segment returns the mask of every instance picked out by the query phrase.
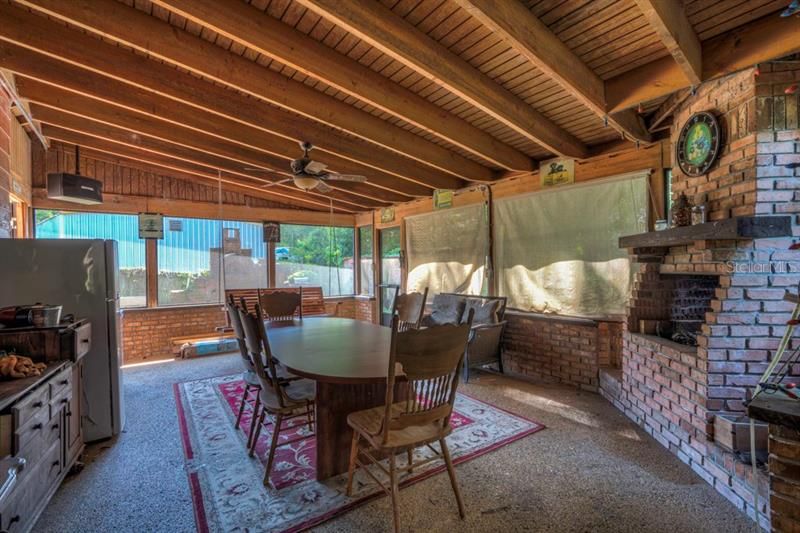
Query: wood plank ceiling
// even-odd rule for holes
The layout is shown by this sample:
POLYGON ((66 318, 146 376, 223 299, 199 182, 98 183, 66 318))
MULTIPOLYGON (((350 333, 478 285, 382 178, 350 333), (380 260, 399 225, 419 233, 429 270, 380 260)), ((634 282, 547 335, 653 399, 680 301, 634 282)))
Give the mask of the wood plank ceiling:
POLYGON ((0 67, 15 72, 18 90, 49 138, 198 175, 223 172, 226 180, 245 184, 262 197, 308 208, 355 212, 429 195, 436 188, 458 188, 536 169, 537 161, 559 155, 582 158, 604 144, 621 139, 647 143, 691 85, 732 70, 800 50, 799 24, 776 17, 787 0, 695 0, 663 2, 651 0, 509 0, 502 10, 488 0, 250 0, 16 0, 0 6, 0 67), (301 191, 289 184, 262 187, 288 175, 288 162, 300 155, 298 140, 309 140, 319 147, 310 154, 336 171, 367 175, 368 183, 336 183, 330 195, 301 191))

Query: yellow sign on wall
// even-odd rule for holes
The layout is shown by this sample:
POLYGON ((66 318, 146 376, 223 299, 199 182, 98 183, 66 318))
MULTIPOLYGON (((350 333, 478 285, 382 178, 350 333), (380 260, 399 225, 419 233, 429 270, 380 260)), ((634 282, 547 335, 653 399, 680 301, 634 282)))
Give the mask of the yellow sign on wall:
POLYGON ((574 159, 566 159, 558 158, 540 162, 540 175, 542 187, 548 187, 574 183, 574 159))
POLYGON ((434 192, 434 207, 437 209, 447 208, 452 207, 453 203, 453 197, 454 195, 452 190, 442 189, 436 189, 434 192))
POLYGON ((381 223, 392 223, 395 219, 395 211, 393 207, 381 208, 380 215, 381 223))

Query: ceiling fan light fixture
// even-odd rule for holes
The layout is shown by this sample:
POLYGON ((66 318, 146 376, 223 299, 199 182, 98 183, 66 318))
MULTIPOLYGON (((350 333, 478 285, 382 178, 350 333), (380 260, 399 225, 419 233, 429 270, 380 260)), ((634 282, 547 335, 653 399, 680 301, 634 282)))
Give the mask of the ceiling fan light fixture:
POLYGON ((299 188, 307 191, 316 187, 319 182, 318 178, 309 176, 294 176, 294 184, 299 188))

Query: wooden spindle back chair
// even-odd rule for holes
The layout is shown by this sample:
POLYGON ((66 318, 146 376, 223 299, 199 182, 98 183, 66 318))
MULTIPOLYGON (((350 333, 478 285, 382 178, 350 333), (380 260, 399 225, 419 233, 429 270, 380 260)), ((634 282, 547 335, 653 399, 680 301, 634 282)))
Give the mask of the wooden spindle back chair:
POLYGON ((272 321, 283 321, 292 320, 296 318, 303 319, 302 302, 302 286, 299 292, 274 292, 270 293, 264 292, 260 293, 259 298, 259 303, 262 311, 266 319, 272 321))
POLYGON ((431 424, 446 428, 452 413, 458 382, 457 378, 465 351, 472 321, 471 313, 466 323, 458 325, 447 325, 417 330, 398 331, 399 317, 395 317, 386 392, 386 402, 382 427, 382 446, 391 445, 390 438, 392 431, 400 431, 410 427, 431 424), (399 412, 394 408, 396 395, 402 398, 403 410, 399 412), (397 380, 397 363, 402 367, 402 381, 397 380))
POLYGON ((265 467, 264 485, 269 485, 269 478, 274 461, 280 433, 288 429, 297 428, 283 423, 298 417, 306 417, 310 433, 302 434, 281 443, 280 446, 286 446, 310 437, 313 433, 313 414, 315 390, 315 384, 312 380, 301 379, 287 380, 282 378, 271 351, 264 323, 265 319, 261 306, 257 304, 254 313, 248 313, 243 309, 239 309, 239 314, 243 327, 248 353, 253 358, 257 376, 261 384, 259 395, 261 410, 251 439, 249 443, 250 455, 254 455, 260 432, 268 414, 275 419, 272 423, 268 421, 267 425, 272 425, 272 434, 267 463, 265 467))
POLYGON ((359 467, 389 494, 392 501, 395 532, 399 531, 398 470, 410 472, 415 468, 440 458, 444 459, 461 518, 465 516, 464 508, 445 437, 453 431, 450 421, 455 401, 460 372, 473 318, 471 310, 465 323, 438 325, 423 329, 398 330, 399 317, 394 315, 386 391, 386 402, 384 406, 357 412, 348 416, 348 423, 354 431, 351 450, 347 489, 347 494, 351 495, 355 470, 359 467), (389 476, 389 488, 360 461, 362 456, 389 476), (426 445, 436 454, 432 457, 413 463, 413 449, 426 445), (388 471, 376 460, 373 451, 388 455, 389 467, 388 471), (406 467, 398 468, 395 454, 403 451, 408 455, 406 467), (430 444, 439 441, 441 452, 437 452, 430 444))
POLYGON ((259 395, 260 383, 257 376, 255 366, 252 359, 249 354, 245 339, 245 335, 242 324, 239 312, 239 306, 236 305, 234 297, 231 295, 228 300, 226 307, 229 320, 239 347, 242 362, 244 369, 243 375, 244 387, 240 401, 237 415, 234 427, 238 429, 246 406, 250 405, 253 411, 248 435, 248 447, 252 437, 254 428, 256 423, 257 413, 259 406, 259 395), (252 398, 249 396, 253 394, 252 398))
POLYGON ((239 307, 239 315, 245 337, 245 342, 249 357, 253 360, 255 372, 261 384, 261 388, 274 406, 279 408, 285 405, 285 401, 279 379, 276 365, 271 353, 264 326, 263 315, 258 304, 256 307, 256 313, 248 313, 246 309, 239 307))
POLYGON ((246 371, 255 372, 255 367, 253 362, 248 353, 241 321, 238 310, 238 307, 233 296, 231 294, 226 306, 229 321, 238 344, 242 361, 246 371))
POLYGON ((398 316, 398 325, 397 329, 402 332, 411 329, 419 329, 424 312, 428 291, 427 286, 423 293, 415 292, 400 294, 396 295, 394 305, 396 313, 398 316))

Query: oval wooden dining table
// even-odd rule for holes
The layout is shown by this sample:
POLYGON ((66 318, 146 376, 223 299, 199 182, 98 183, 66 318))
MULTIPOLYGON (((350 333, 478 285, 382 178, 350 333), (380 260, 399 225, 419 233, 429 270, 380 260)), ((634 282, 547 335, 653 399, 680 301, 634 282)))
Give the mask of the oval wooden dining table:
POLYGON ((319 481, 347 471, 352 432, 347 423, 347 414, 384 404, 391 337, 390 328, 352 319, 328 317, 311 317, 292 321, 266 323, 267 334, 272 355, 292 373, 316 381, 316 476, 319 481))

